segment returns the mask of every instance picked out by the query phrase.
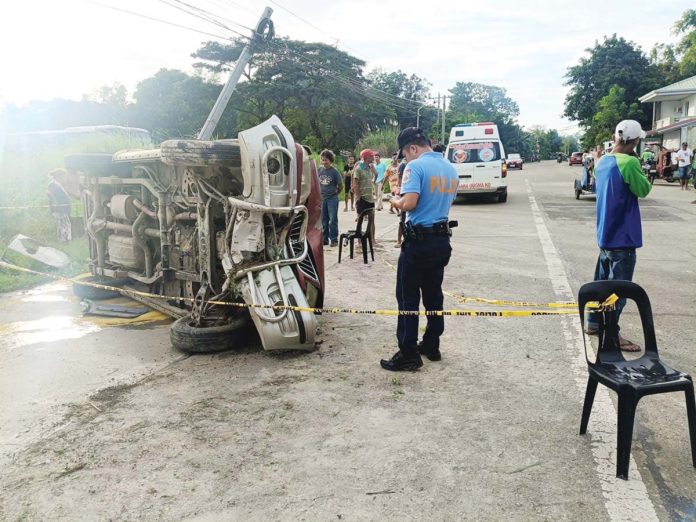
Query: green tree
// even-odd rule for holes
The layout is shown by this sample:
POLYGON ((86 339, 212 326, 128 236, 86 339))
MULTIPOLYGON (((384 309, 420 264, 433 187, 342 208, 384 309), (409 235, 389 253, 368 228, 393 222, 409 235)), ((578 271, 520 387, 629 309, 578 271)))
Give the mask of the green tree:
MULTIPOLYGON (((311 43, 281 38, 267 42, 256 50, 244 73, 245 81, 240 83, 231 99, 229 109, 238 113, 238 127, 243 128, 257 124, 274 114, 281 118, 293 134, 312 147, 328 147, 335 150, 352 148, 361 136, 368 131, 390 126, 395 115, 388 102, 372 92, 363 74, 364 62, 334 47, 320 43, 311 43)), ((238 59, 244 40, 237 40, 228 45, 209 42, 192 55, 202 60, 194 65, 213 73, 227 70, 238 59)))
POLYGON ((470 82, 458 82, 450 91, 451 95, 447 117, 448 129, 459 123, 483 122, 488 121, 495 122, 498 127, 501 139, 505 147, 511 151, 523 153, 525 149, 524 140, 520 138, 522 130, 517 124, 515 120, 519 114, 519 106, 514 100, 507 96, 507 91, 500 87, 470 82))
POLYGON ((582 141, 584 148, 590 148, 612 139, 613 133, 616 126, 622 119, 638 119, 642 113, 640 106, 637 102, 628 103, 631 101, 627 99, 626 90, 621 87, 615 85, 610 88, 609 93, 600 100, 597 105, 597 111, 592 120, 590 126, 586 128, 582 141))
POLYGON ((562 147, 562 151, 567 154, 571 154, 572 152, 579 151, 580 147, 580 144, 576 136, 561 136, 562 147))
POLYGON ((452 118, 461 122, 484 121, 494 121, 498 123, 512 123, 519 114, 519 107, 515 101, 508 97, 505 89, 500 87, 470 82, 458 82, 450 91, 448 118, 452 122, 452 118))
POLYGON ((662 81, 662 85, 668 85, 679 81, 682 77, 679 68, 679 63, 674 45, 661 43, 655 45, 651 50, 649 54, 649 60, 652 65, 657 68, 659 77, 662 81))
POLYGON ((89 95, 84 95, 82 100, 91 101, 125 109, 127 105, 127 90, 125 86, 117 82, 111 85, 105 85, 96 89, 89 95))
POLYGON ((429 95, 429 82, 414 74, 410 76, 400 70, 393 72, 385 72, 381 68, 371 72, 367 77, 370 86, 382 93, 401 98, 399 100, 391 98, 391 102, 400 128, 414 126, 418 123, 423 128, 428 129, 434 124, 437 117, 437 109, 425 106, 429 95), (419 107, 423 108, 418 113, 419 107), (418 115, 421 116, 418 122, 418 115))
MULTIPOLYGON (((149 130, 156 141, 169 138, 186 137, 194 137, 203 125, 221 89, 220 85, 208 82, 200 77, 195 77, 178 70, 160 69, 155 75, 140 82, 137 86, 134 96, 135 102, 132 108, 133 119, 136 124, 149 130)), ((224 134, 224 128, 217 128, 218 134, 224 134)))
MULTIPOLYGON (((579 64, 568 68, 566 85, 570 86, 570 91, 566 97, 564 115, 571 119, 579 122, 585 129, 591 127, 600 100, 608 94, 612 86, 617 85, 625 90, 625 99, 628 105, 637 101, 639 97, 663 83, 659 76, 659 70, 651 63, 638 46, 620 37, 614 36, 604 38, 603 43, 596 42, 593 48, 586 49, 590 56, 581 58, 579 64)), ((644 125, 650 125, 649 118, 642 110, 634 115, 644 125)))
POLYGON ((531 142, 532 141, 535 149, 537 149, 541 159, 550 159, 555 157, 556 153, 563 150, 564 141, 556 130, 551 128, 550 130, 540 126, 535 126, 530 129, 531 142))
POLYGON ((679 56, 679 72, 683 79, 695 75, 696 75, 696 9, 689 9, 683 13, 681 18, 674 24, 674 33, 682 36, 676 47, 676 51, 679 56))

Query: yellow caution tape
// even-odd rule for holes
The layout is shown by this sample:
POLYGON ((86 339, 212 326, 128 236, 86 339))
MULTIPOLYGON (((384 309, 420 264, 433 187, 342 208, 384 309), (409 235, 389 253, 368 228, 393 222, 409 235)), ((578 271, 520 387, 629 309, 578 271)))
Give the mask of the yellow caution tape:
MULTIPOLYGON (((478 297, 469 297, 453 293, 443 290, 443 294, 444 294, 454 299, 463 304, 468 303, 477 303, 502 306, 525 307, 537 307, 560 308, 572 308, 577 307, 577 303, 573 301, 559 302, 544 303, 521 301, 516 301, 484 298, 478 297)), ((393 269, 396 269, 396 267, 380 255, 380 257, 383 263, 393 269)))
MULTIPOLYGON (((284 310, 317 314, 343 314, 397 316, 401 315, 410 316, 455 316, 478 317, 521 317, 563 315, 573 315, 578 312, 574 310, 513 310, 491 311, 453 309, 445 310, 428 311, 416 310, 361 309, 347 308, 319 308, 282 305, 276 305, 252 304, 222 301, 205 301, 209 304, 239 308, 259 308, 280 311, 284 310)), ((0 267, 75 284, 106 290, 119 292, 123 295, 192 303, 196 300, 192 298, 167 296, 84 281, 69 277, 45 273, 18 266, 4 261, 0 261, 0 267)), ((600 310, 604 310, 605 303, 588 303, 588 307, 595 307, 600 310)))

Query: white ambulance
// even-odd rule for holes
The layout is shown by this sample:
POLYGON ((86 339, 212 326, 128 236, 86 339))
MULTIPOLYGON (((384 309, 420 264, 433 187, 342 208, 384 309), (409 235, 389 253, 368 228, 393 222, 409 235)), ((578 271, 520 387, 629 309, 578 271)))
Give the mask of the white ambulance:
POLYGON ((507 201, 507 185, 506 181, 507 171, 504 148, 499 136, 497 125, 491 122, 482 123, 466 123, 455 125, 451 130, 447 151, 447 157, 454 166, 459 176, 458 195, 477 194, 490 194, 497 197, 497 201, 502 203, 507 201))

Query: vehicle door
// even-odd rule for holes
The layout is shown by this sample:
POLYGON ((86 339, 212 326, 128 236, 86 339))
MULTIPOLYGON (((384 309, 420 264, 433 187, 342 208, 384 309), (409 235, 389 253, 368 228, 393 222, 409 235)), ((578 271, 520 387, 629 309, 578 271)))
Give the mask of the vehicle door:
POLYGON ((480 140, 479 141, 457 142, 451 143, 448 152, 448 160, 454 164, 459 176, 458 192, 485 192, 492 191, 502 184, 501 172, 502 148, 498 140, 480 140))

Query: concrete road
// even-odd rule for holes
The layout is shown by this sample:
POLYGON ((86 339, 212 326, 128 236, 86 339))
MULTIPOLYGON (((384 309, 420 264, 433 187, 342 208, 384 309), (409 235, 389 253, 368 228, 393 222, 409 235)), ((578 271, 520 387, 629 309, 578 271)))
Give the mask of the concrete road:
MULTIPOLYGON (((6 294, 0 305, 0 446, 4 471, 0 483, 0 519, 92 519, 397 520, 513 519, 518 520, 681 520, 696 517, 696 470, 691 466, 684 398, 674 393, 641 400, 635 426, 630 481, 615 479, 615 397, 599 388, 587 436, 577 435, 587 372, 581 332, 577 317, 542 316, 519 318, 468 317, 448 318, 442 348, 444 360, 410 374, 390 374, 379 369, 378 360, 395 352, 394 318, 357 315, 325 315, 321 318, 319 350, 309 354, 272 354, 254 348, 210 356, 185 357, 169 348, 167 325, 155 324, 127 328, 104 328, 82 320, 66 286, 52 285, 27 293, 6 294)), ((542 302, 573 300, 580 285, 592 278, 596 256, 593 198, 574 199, 573 180, 581 169, 544 161, 509 173, 509 199, 505 205, 486 200, 457 202, 451 216, 459 220, 444 286, 450 295, 542 302)), ((678 369, 696 374, 694 288, 696 194, 659 182, 642 205, 645 245, 639 252, 636 279, 651 295, 661 355, 678 369)), ((359 258, 336 264, 337 248, 327 249, 328 307, 393 308, 396 218, 385 210, 376 214, 380 247, 375 262, 364 266, 359 258)), ((621 323, 625 336, 640 343, 642 335, 635 309, 628 307, 621 323)), ((447 298, 445 308, 492 309, 447 298)), ((354 213, 341 211, 341 229, 354 225, 354 213)))

